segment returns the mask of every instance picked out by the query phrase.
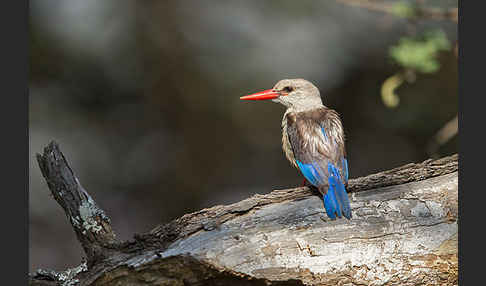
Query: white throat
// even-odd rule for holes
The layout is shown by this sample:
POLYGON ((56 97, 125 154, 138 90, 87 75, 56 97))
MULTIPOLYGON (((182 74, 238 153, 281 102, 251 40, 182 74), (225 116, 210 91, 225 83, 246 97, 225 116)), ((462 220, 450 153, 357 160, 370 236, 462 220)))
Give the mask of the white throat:
POLYGON ((308 98, 304 99, 306 100, 302 100, 295 102, 287 108, 289 111, 300 112, 306 111, 322 107, 324 106, 320 97, 312 97, 308 98))

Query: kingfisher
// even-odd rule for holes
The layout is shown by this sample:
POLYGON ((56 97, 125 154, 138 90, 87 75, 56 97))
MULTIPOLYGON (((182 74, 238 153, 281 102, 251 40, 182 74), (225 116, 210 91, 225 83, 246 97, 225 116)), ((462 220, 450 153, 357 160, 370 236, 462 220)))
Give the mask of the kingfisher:
POLYGON ((344 217, 348 219, 352 218, 350 203, 346 189, 348 182, 348 164, 346 156, 343 127, 338 112, 323 105, 318 88, 309 81, 302 79, 285 79, 277 82, 273 88, 252 94, 240 97, 241 100, 270 100, 283 105, 287 108, 282 120, 282 148, 286 157, 294 167, 300 170, 305 179, 318 190, 323 197, 324 207, 328 216, 331 220, 344 217))

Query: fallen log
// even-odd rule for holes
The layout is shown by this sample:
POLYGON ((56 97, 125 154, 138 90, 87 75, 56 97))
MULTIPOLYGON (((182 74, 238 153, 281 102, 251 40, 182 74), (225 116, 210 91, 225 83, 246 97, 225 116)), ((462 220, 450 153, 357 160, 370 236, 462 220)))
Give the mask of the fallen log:
POLYGON ((133 240, 121 242, 116 239, 108 217, 81 186, 56 143, 52 141, 37 158, 41 169, 55 200, 63 207, 86 254, 86 262, 75 268, 60 272, 41 270, 29 275, 29 285, 418 285, 457 285, 458 275, 457 241, 458 189, 458 154, 436 160, 427 160, 418 164, 412 164, 348 181, 353 216, 352 220, 340 219, 332 221, 325 215, 321 199, 310 189, 305 187, 274 191, 264 195, 256 195, 237 203, 212 207, 185 215, 168 223, 156 227, 148 233, 136 234, 133 240))

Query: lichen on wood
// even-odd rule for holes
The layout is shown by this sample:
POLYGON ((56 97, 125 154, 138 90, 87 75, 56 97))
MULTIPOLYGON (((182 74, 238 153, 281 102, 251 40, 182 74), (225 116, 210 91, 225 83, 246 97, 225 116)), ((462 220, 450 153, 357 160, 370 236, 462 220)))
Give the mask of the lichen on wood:
POLYGON ((80 184, 78 180, 61 151, 57 143, 51 142, 44 150, 43 154, 37 154, 37 160, 42 173, 54 198, 64 210, 87 256, 87 261, 88 265, 92 265, 98 260, 103 260, 111 255, 109 246, 117 243, 115 233, 112 231, 109 218, 80 184))
MULTIPOLYGON (((40 167, 55 198, 65 210, 88 257, 87 267, 69 279, 80 285, 417 285, 457 285, 457 218, 458 214, 457 191, 457 155, 408 165, 348 181, 353 215, 351 220, 329 220, 324 212, 321 199, 307 187, 273 191, 264 195, 256 195, 237 203, 212 207, 191 213, 156 227, 151 232, 135 235, 133 240, 118 243, 110 226, 108 217, 81 186, 56 144, 52 142, 38 158, 40 167)), ((29 285, 60 285, 59 276, 42 270, 30 276, 29 285)))

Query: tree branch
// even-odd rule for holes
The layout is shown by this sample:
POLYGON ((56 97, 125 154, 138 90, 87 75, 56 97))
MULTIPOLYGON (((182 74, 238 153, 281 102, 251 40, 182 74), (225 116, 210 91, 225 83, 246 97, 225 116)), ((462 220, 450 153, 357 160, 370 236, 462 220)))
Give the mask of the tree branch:
MULTIPOLYGON (((185 215, 171 222, 156 227, 151 232, 135 236, 133 240, 121 243, 116 242, 111 228, 103 228, 103 235, 91 228, 80 228, 78 223, 71 223, 92 264, 60 273, 42 270, 30 275, 30 285, 55 285, 52 283, 88 285, 346 285, 414 285, 420 283, 430 285, 457 285, 457 154, 438 160, 428 160, 418 164, 411 164, 365 177, 350 180, 349 187, 353 219, 329 221, 325 215, 320 197, 307 187, 273 191, 264 195, 256 195, 235 204, 216 206, 185 215), (102 254, 94 256, 98 259, 89 258, 92 252, 102 254), (91 231, 88 237, 82 231, 91 231)), ((96 206, 80 185, 55 143, 51 143, 46 149, 39 164, 51 190, 70 218, 78 216, 80 206, 90 201, 92 206, 96 206), (71 191, 79 195, 67 195, 71 191)), ((109 224, 109 218, 97 212, 96 221, 109 224)))
POLYGON ((64 156, 55 142, 51 142, 44 150, 43 155, 36 154, 38 163, 42 173, 54 198, 64 210, 87 256, 88 261, 88 265, 92 265, 98 260, 105 259, 111 255, 110 246, 116 243, 115 233, 111 230, 110 220, 81 185, 67 162, 64 156))
MULTIPOLYGON (((448 20, 453 22, 458 23, 458 8, 443 9, 432 7, 426 7, 422 5, 413 5, 414 13, 414 17, 420 19, 444 20, 448 20)), ((391 3, 387 3, 382 1, 364 0, 336 0, 337 2, 348 5, 367 9, 373 11, 383 12, 389 14, 395 14, 395 6, 398 2, 391 3)))

